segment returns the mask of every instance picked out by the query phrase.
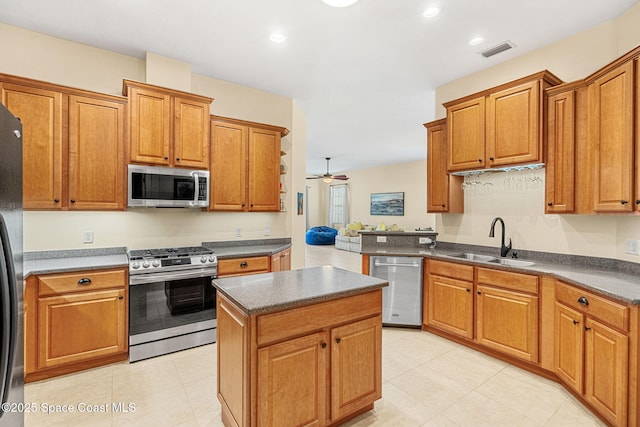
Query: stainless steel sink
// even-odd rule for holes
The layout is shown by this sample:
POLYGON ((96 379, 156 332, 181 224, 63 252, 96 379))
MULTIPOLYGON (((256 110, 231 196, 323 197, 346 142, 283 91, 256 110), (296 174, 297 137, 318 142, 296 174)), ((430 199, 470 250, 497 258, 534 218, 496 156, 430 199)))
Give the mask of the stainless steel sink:
POLYGON ((492 256, 476 254, 472 253, 453 253, 455 254, 446 255, 446 256, 459 259, 464 259, 473 261, 484 262, 490 262, 496 260, 496 258, 492 256))
POLYGON ((531 261, 521 260, 515 259, 501 258, 497 259, 495 258, 486 262, 490 263, 499 264, 507 266, 520 267, 525 267, 534 265, 535 263, 531 261))

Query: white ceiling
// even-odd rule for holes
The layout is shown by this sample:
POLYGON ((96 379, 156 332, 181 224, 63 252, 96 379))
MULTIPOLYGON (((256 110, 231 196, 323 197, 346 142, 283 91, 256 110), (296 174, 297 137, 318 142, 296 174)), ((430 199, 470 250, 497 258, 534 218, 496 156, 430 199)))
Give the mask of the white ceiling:
POLYGON ((345 8, 332 8, 317 0, 2 0, 0 7, 1 22, 141 58, 149 51, 191 64, 193 72, 290 97, 296 100, 307 117, 307 173, 325 173, 325 157, 331 157, 331 172, 423 159, 426 155, 424 122, 434 119, 434 90, 437 86, 545 45, 618 16, 637 0, 364 0, 345 8), (488 59, 477 53, 507 40, 511 41, 518 47, 488 59), (441 7, 440 15, 432 19, 423 18, 422 12, 433 3, 441 7), (278 44, 268 40, 272 30, 283 33, 287 40, 278 44), (477 46, 469 46, 468 41, 475 35, 484 36, 485 42, 477 46))

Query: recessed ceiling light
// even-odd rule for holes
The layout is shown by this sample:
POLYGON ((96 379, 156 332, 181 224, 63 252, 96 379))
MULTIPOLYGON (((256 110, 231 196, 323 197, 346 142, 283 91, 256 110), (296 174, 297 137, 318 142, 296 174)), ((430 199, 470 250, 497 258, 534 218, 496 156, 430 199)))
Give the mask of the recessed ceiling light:
POLYGON ((278 43, 280 43, 284 42, 286 38, 285 37, 282 33, 272 33, 269 37, 271 41, 278 43))
POLYGON ((426 18, 432 18, 436 16, 440 13, 440 9, 437 7, 429 7, 423 12, 423 16, 426 18))
POLYGON ((323 2, 330 6, 335 7, 346 7, 351 5, 357 2, 359 0, 323 0, 323 2))
POLYGON ((485 39, 484 38, 480 36, 475 36, 477 37, 473 37, 469 42, 469 45, 476 46, 474 45, 478 45, 484 42, 485 39))

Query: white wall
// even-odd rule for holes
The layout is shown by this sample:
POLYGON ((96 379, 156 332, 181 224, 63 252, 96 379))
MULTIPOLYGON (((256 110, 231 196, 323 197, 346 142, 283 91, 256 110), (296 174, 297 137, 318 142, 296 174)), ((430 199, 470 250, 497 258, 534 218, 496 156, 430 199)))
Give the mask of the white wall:
MULTIPOLYGON (((131 249, 151 247, 198 244, 204 241, 235 240, 235 226, 242 226, 243 232, 241 239, 264 239, 264 225, 271 225, 271 237, 292 237, 294 243, 304 237, 304 223, 293 218, 294 210, 290 209, 285 213, 211 213, 188 209, 131 209, 125 212, 25 212, 25 251, 126 246, 131 249), (81 243, 82 231, 94 231, 94 244, 81 243)), ((126 56, 7 25, 0 23, 0 72, 17 75, 109 94, 122 95, 122 79, 145 81, 147 69, 145 60, 126 56)), ((290 166, 284 178, 289 192, 285 197, 291 199, 295 191, 304 191, 304 179, 306 144, 306 125, 304 116, 292 99, 200 75, 191 74, 191 92, 215 98, 211 108, 212 114, 265 123, 286 127, 291 133, 282 139, 282 149, 288 153, 282 160, 290 166)), ((175 63, 171 59, 150 55, 153 79, 164 79, 172 75, 178 75, 176 84, 181 87, 185 86, 184 72, 189 70, 188 64, 175 63), (171 65, 164 69, 162 63, 171 65)), ((292 263, 295 268, 304 265, 304 246, 294 244, 292 263)))

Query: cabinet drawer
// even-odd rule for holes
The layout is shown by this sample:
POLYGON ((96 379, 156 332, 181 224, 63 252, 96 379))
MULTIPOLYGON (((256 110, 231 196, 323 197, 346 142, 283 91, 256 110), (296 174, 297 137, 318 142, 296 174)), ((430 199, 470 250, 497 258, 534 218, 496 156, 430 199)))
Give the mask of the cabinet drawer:
POLYGON ((269 272, 270 264, 270 259, 267 255, 262 257, 251 257, 243 258, 223 259, 218 261, 218 276, 225 276, 251 274, 269 272))
POLYGON ((556 300, 566 305, 623 331, 629 332, 629 308, 623 305, 599 296, 595 294, 564 283, 556 280, 556 300))
POLYGON ((257 341, 259 346, 323 329, 350 321, 373 316, 381 313, 382 301, 382 290, 377 290, 372 292, 320 303, 295 309, 263 315, 257 318, 257 341))
POLYGON ((501 287, 506 289, 510 289, 518 291, 526 292, 538 295, 538 277, 536 276, 511 272, 484 268, 478 268, 478 283, 501 287))
POLYGON ((428 262, 428 273, 468 281, 473 281, 473 266, 456 263, 434 260, 430 259, 428 262))
POLYGON ((124 288, 127 284, 127 271, 122 268, 117 270, 100 270, 38 276, 39 288, 39 296, 45 296, 57 294, 76 292, 89 291, 110 288, 124 288))

